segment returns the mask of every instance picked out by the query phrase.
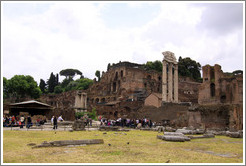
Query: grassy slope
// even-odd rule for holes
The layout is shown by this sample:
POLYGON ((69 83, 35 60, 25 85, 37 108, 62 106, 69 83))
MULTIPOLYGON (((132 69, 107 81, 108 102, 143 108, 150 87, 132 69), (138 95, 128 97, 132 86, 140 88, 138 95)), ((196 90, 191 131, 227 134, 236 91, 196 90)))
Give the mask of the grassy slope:
POLYGON ((165 163, 168 159, 172 163, 243 163, 243 139, 239 139, 222 136, 216 136, 216 138, 200 139, 192 140, 189 142, 167 142, 156 138, 157 132, 149 131, 112 132, 108 132, 105 134, 99 131, 84 131, 76 132, 60 131, 55 133, 54 131, 3 131, 3 162, 6 163, 165 163), (59 147, 39 148, 33 149, 26 144, 33 143, 40 144, 44 141, 67 140, 73 140, 86 139, 104 139, 104 144, 70 147, 59 147), (127 142, 131 142, 128 146, 127 142), (111 146, 107 146, 110 142, 111 146))

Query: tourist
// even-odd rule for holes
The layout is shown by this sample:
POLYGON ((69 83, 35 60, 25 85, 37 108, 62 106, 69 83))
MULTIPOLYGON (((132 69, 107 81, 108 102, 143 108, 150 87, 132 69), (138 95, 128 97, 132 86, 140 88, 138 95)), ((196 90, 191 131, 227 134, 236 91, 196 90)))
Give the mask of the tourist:
POLYGON ((91 127, 92 125, 92 118, 89 118, 89 121, 91 127))
POLYGON ((9 118, 10 117, 6 116, 5 125, 5 127, 8 127, 9 123, 9 118))
POLYGON ((38 117, 36 121, 36 126, 40 126, 40 118, 38 117))
POLYGON ((7 126, 6 125, 6 118, 4 114, 3 119, 3 127, 7 126))
POLYGON ((11 124, 14 125, 15 123, 15 116, 13 115, 11 119, 11 124))
POLYGON ((149 120, 149 127, 152 128, 152 122, 153 121, 149 120))
POLYGON ((53 128, 54 130, 57 129, 57 120, 56 116, 54 116, 53 123, 54 127, 53 128))
POLYGON ((27 121, 27 126, 25 126, 29 129, 32 125, 32 120, 30 116, 28 116, 27 121))
POLYGON ((21 125, 20 123, 20 128, 23 128, 24 123, 24 119, 25 119, 22 115, 20 119, 21 125))
POLYGON ((57 120, 59 122, 63 121, 62 115, 60 115, 57 120))
POLYGON ((54 116, 52 116, 51 121, 51 125, 53 125, 53 122, 54 116))

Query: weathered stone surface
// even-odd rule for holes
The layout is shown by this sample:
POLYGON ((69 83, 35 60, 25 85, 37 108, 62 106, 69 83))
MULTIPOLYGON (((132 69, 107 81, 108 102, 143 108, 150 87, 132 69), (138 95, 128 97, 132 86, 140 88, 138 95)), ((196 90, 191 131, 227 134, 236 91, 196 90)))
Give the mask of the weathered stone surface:
POLYGON ((193 130, 182 129, 178 129, 177 128, 176 133, 189 134, 195 134, 197 133, 193 130))
POLYGON ((216 64, 217 65, 212 66, 208 65, 202 67, 203 75, 203 82, 200 87, 199 90, 199 96, 198 100, 199 104, 209 104, 207 105, 216 104, 242 104, 243 102, 243 74, 237 75, 232 75, 234 74, 229 75, 225 73, 221 70, 221 66, 216 64))
POLYGON ((64 140, 58 141, 48 142, 44 141, 41 145, 38 145, 31 148, 49 147, 57 147, 61 146, 76 145, 80 145, 87 144, 85 145, 92 144, 102 144, 104 143, 103 139, 89 139, 91 140, 87 139, 89 140, 64 140))
POLYGON ((243 138, 243 132, 242 131, 234 132, 228 132, 230 131, 226 132, 226 136, 228 136, 232 138, 243 138))
POLYGON ((167 141, 178 142, 190 141, 190 138, 186 136, 182 136, 172 135, 160 135, 162 136, 158 135, 157 134, 157 138, 160 139, 167 141))
POLYGON ((73 125, 72 128, 74 131, 84 131, 85 129, 85 124, 83 120, 75 120, 73 125))
POLYGON ((164 135, 177 136, 184 136, 184 134, 183 133, 175 132, 164 132, 164 135))
POLYGON ((120 128, 117 126, 100 126, 99 129, 101 131, 118 131, 120 128))

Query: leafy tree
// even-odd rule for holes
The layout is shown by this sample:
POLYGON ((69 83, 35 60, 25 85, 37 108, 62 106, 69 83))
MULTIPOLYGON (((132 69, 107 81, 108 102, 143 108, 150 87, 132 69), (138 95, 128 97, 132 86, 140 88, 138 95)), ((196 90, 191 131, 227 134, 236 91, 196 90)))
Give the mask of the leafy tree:
POLYGON ((42 93, 46 93, 46 90, 47 86, 46 88, 47 85, 43 79, 40 79, 40 85, 39 83, 40 91, 41 89, 42 93))
POLYGON ((26 97, 36 98, 35 99, 40 97, 41 93, 41 91, 37 84, 37 82, 31 76, 27 75, 28 76, 20 75, 16 75, 9 80, 8 81, 8 90, 9 96, 14 97, 15 97, 18 99, 26 97))
POLYGON ((74 90, 78 89, 76 88, 78 84, 79 83, 75 81, 71 81, 67 86, 65 89, 65 91, 74 90))
POLYGON ((62 81, 61 86, 64 90, 68 85, 69 83, 73 81, 73 79, 71 78, 66 78, 62 81))
POLYGON ((98 69, 95 73, 95 75, 98 79, 99 82, 101 78, 101 74, 99 70, 98 69))
POLYGON ((89 86, 93 84, 93 80, 86 78, 82 78, 84 79, 79 79, 75 81, 78 82, 76 89, 79 90, 85 90, 89 88, 89 86))
POLYGON ((162 62, 157 60, 153 62, 152 61, 148 61, 145 65, 144 63, 144 69, 149 70, 154 70, 158 72, 162 72, 162 62))
POLYGON ((3 98, 5 99, 9 97, 9 82, 7 78, 3 77, 3 98))
POLYGON ((77 73, 77 75, 81 75, 81 77, 83 77, 82 74, 82 72, 76 69, 63 69, 65 70, 61 70, 60 73, 61 76, 65 76, 67 78, 65 79, 72 78, 73 80, 73 78, 77 73))
POLYGON ((62 85, 59 85, 54 88, 54 93, 58 94, 63 92, 63 90, 61 86, 62 85))
POLYGON ((85 78, 81 78, 83 79, 78 79, 75 81, 71 81, 66 85, 68 86, 64 87, 65 91, 74 90, 84 90, 88 89, 91 84, 93 84, 93 81, 91 79, 85 78))
POLYGON ((195 61, 188 57, 183 59, 180 55, 178 62, 178 72, 180 76, 185 76, 193 78, 198 81, 201 77, 201 72, 200 74, 201 67, 200 63, 195 61))

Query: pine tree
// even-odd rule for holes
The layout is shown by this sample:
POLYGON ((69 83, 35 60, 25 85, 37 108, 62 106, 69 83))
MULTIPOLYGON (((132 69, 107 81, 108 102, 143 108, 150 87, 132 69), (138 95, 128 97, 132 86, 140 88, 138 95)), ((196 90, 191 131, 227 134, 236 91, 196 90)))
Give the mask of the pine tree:
POLYGON ((53 71, 50 75, 50 77, 47 82, 48 87, 48 91, 49 93, 53 93, 54 91, 54 89, 56 85, 57 79, 55 75, 54 76, 53 71))
POLYGON ((46 88, 46 84, 47 85, 43 79, 40 79, 40 85, 39 83, 40 90, 43 92, 41 93, 45 93, 46 88))

